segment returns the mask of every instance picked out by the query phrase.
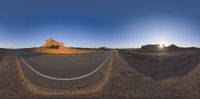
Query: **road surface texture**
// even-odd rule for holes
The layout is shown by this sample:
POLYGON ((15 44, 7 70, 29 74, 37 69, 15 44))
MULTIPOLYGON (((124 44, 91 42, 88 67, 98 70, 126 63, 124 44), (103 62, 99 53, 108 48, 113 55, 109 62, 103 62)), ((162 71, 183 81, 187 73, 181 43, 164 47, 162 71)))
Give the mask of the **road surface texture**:
POLYGON ((111 57, 112 51, 106 51, 94 53, 87 54, 73 55, 65 55, 45 54, 26 51, 19 51, 18 49, 17 54, 18 54, 20 59, 20 63, 24 71, 27 75, 30 80, 36 84, 43 87, 54 88, 75 88, 84 87, 95 84, 98 81, 102 78, 102 73, 108 65, 110 57, 111 57))

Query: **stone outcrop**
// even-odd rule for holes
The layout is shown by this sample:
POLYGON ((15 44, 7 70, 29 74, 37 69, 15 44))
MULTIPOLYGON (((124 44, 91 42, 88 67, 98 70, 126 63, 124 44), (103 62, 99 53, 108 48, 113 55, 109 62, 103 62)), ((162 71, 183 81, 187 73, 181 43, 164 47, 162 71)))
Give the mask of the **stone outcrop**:
POLYGON ((66 55, 71 54, 69 55, 74 54, 79 54, 88 53, 97 52, 94 50, 81 50, 73 48, 67 47, 64 46, 64 43, 56 41, 51 38, 50 38, 46 41, 45 45, 42 46, 38 48, 34 48, 30 50, 32 51, 41 53, 56 54, 64 54, 66 55))
POLYGON ((46 42, 44 46, 42 46, 42 48, 46 48, 55 49, 61 49, 65 48, 64 43, 60 42, 58 42, 54 40, 51 38, 49 38, 46 42))
POLYGON ((172 44, 167 47, 170 49, 178 49, 179 47, 174 44, 172 44))
POLYGON ((159 44, 152 45, 148 44, 150 45, 145 45, 140 48, 144 49, 158 49, 159 48, 159 44))
MULTIPOLYGON (((140 48, 143 49, 152 49, 152 50, 156 49, 160 49, 160 47, 161 49, 160 44, 147 44, 149 45, 144 45, 140 48)), ((163 43, 162 45, 163 47, 161 48, 166 48, 166 47, 163 43)))

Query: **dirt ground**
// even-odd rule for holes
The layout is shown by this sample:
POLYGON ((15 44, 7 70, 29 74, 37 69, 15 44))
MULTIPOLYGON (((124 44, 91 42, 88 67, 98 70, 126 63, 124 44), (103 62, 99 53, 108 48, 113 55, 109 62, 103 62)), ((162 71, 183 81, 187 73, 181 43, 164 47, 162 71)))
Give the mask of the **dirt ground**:
POLYGON ((20 81, 16 65, 15 57, 14 53, 10 51, 5 51, 7 52, 3 52, 7 54, 3 56, 1 61, 0 62, 0 95, 1 99, 8 98, 20 98, 22 97, 25 98, 33 96, 27 92, 26 91, 22 85, 21 84, 21 79, 20 81))
MULTIPOLYGON (((124 57, 124 53, 122 54, 115 53, 113 57, 114 57, 113 62, 112 76, 109 83, 103 91, 98 93, 85 96, 74 96, 70 97, 58 96, 40 96, 34 95, 26 91, 26 89, 21 85, 21 81, 18 76, 18 70, 17 72, 15 57, 16 57, 12 51, 9 51, 7 55, 0 62, 0 97, 11 98, 29 98, 38 99, 36 98, 43 99, 53 99, 57 98, 68 99, 74 98, 81 99, 79 98, 86 99, 139 99, 143 99, 143 98, 147 99, 151 98, 152 99, 158 99, 162 98, 175 99, 175 98, 182 99, 199 99, 200 97, 200 65, 195 66, 191 69, 187 69, 187 72, 183 75, 168 76, 163 78, 164 79, 156 79, 151 75, 146 75, 145 72, 142 72, 131 63, 127 60, 132 58, 130 58, 124 57)), ((195 62, 199 60, 198 57, 193 58, 190 60, 195 60, 195 62)), ((166 65, 165 67, 169 66, 170 65, 166 65)), ((179 69, 181 68, 177 68, 175 69, 179 69)), ((152 72, 151 69, 150 72, 152 72)), ((187 57, 186 60, 188 59, 187 57)))

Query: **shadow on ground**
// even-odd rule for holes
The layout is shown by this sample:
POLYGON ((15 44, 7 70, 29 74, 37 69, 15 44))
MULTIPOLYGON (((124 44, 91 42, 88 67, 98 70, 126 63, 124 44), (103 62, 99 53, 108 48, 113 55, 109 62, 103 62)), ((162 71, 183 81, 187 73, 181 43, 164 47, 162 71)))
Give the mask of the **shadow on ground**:
POLYGON ((129 54, 121 54, 122 56, 127 62, 130 66, 139 72, 144 74, 146 76, 150 77, 155 80, 161 80, 166 79, 171 77, 180 76, 184 76, 190 72, 192 70, 196 68, 199 63, 200 65, 200 54, 199 52, 197 53, 187 54, 183 54, 176 56, 156 56, 158 57, 153 56, 149 56, 144 54, 143 56, 139 55, 135 55, 132 53, 128 55, 129 54))

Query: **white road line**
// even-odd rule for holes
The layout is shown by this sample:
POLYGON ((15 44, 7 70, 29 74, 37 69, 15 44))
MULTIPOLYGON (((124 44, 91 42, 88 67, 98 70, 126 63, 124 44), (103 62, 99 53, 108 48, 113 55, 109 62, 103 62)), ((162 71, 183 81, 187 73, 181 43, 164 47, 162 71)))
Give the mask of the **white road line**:
POLYGON ((53 80, 66 81, 78 80, 84 78, 85 78, 93 74, 98 71, 101 67, 103 67, 104 64, 109 60, 112 55, 113 51, 111 53, 102 64, 99 65, 98 68, 97 68, 91 72, 84 75, 78 77, 68 78, 59 78, 46 75, 41 73, 34 69, 25 61, 21 55, 17 52, 18 56, 20 57, 24 64, 28 66, 29 70, 30 69, 35 73, 45 78, 53 80))

